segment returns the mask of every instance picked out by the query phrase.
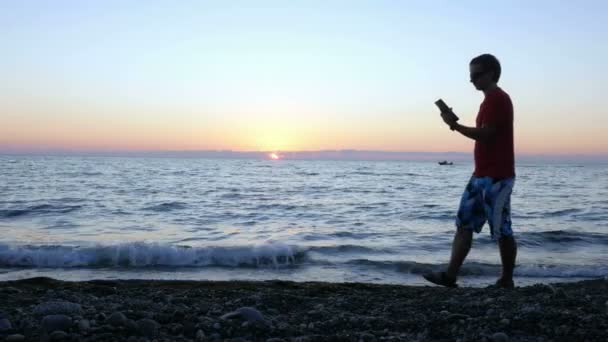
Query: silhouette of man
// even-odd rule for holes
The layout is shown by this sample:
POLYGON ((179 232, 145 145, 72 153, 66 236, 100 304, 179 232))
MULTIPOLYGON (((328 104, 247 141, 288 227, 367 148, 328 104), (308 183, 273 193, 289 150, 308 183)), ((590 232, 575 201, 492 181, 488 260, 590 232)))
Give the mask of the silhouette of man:
POLYGON ((513 131, 513 107, 509 95, 497 85, 501 74, 501 67, 497 58, 489 54, 484 54, 472 59, 469 64, 470 74, 470 81, 476 88, 484 93, 484 99, 480 106, 475 127, 468 127, 460 124, 454 120, 452 113, 441 113, 443 120, 451 129, 475 141, 474 154, 475 170, 466 187, 461 199, 456 219, 456 231, 452 245, 451 258, 446 272, 434 272, 425 274, 424 278, 436 284, 449 287, 457 287, 456 281, 460 269, 471 247, 473 231, 479 233, 486 222, 488 222, 492 238, 498 241, 502 265, 502 274, 496 283, 497 287, 514 288, 513 278, 517 249, 511 225, 510 200, 515 178, 513 131))

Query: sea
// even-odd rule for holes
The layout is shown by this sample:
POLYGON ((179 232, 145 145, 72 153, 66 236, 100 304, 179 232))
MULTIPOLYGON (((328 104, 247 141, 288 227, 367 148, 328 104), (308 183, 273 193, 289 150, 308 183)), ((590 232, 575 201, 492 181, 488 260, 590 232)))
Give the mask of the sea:
MULTIPOLYGON (((446 268, 455 229, 454 221, 460 197, 473 169, 471 161, 458 161, 451 165, 438 165, 437 161, 367 161, 212 159, 185 157, 137 157, 0 155, 0 281, 37 277, 49 277, 71 281, 101 279, 229 280, 271 280, 379 283, 413 285, 425 285, 422 273, 446 268)), ((512 219, 518 250, 515 280, 518 285, 572 281, 608 277, 608 165, 599 162, 517 162, 515 187, 512 196, 512 219)), ((498 246, 491 238, 487 224, 474 238, 472 249, 461 271, 460 285, 483 287, 494 282, 501 270, 498 246)))

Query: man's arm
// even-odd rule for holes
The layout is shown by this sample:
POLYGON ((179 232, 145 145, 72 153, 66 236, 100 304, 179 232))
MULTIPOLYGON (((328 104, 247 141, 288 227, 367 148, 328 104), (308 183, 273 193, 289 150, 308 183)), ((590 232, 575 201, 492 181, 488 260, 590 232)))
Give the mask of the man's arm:
POLYGON ((482 142, 488 142, 492 140, 496 134, 498 130, 496 125, 484 124, 480 128, 461 125, 456 121, 453 120, 454 116, 447 113, 446 114, 442 113, 441 115, 445 123, 449 126, 451 130, 454 130, 471 139, 482 142))
POLYGON ((488 142, 492 140, 496 134, 497 130, 496 126, 492 125, 484 125, 480 128, 464 126, 456 122, 452 125, 450 125, 450 128, 473 140, 483 142, 488 142))

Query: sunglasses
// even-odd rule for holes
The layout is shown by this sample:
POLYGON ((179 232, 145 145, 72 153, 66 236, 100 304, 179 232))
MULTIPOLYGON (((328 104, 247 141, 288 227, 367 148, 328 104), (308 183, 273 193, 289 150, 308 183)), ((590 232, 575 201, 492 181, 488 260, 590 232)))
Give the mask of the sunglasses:
POLYGON ((473 81, 478 79, 486 73, 488 71, 476 71, 478 72, 470 73, 470 79, 473 81))

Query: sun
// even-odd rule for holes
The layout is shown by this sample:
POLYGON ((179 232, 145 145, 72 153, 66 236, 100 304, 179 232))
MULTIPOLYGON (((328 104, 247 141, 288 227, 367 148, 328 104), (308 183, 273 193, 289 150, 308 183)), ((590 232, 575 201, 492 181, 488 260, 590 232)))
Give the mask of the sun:
POLYGON ((273 160, 279 160, 280 158, 280 156, 276 153, 269 153, 268 157, 273 160))

